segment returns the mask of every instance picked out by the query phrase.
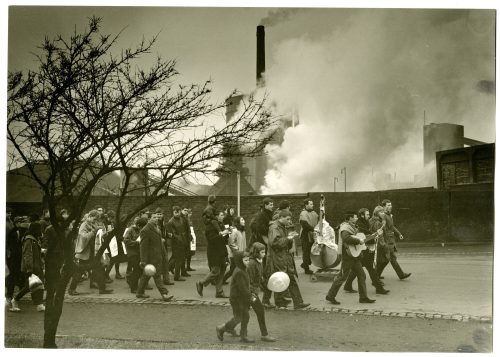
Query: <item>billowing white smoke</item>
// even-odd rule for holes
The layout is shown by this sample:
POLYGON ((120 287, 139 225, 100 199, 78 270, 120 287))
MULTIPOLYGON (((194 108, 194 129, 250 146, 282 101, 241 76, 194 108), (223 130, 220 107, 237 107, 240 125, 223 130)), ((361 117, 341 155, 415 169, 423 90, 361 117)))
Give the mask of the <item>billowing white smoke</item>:
POLYGON ((347 19, 328 36, 321 38, 301 37, 284 40, 272 48, 266 78, 266 87, 281 114, 297 110, 300 124, 286 130, 283 145, 269 149, 270 166, 266 174, 266 183, 262 190, 264 194, 333 190, 334 177, 338 177, 337 191, 344 191, 343 176, 340 172, 343 167, 347 167, 347 191, 372 190, 394 187, 394 175, 399 182, 413 182, 416 174, 419 178, 418 186, 435 185, 435 167, 423 168, 423 110, 427 112, 427 122, 447 122, 465 125, 466 136, 489 142, 494 141, 495 97, 477 89, 478 80, 494 80, 494 12, 482 11, 471 13, 467 11, 387 11, 360 10, 347 19), (476 30, 473 25, 485 22, 491 25, 476 30))

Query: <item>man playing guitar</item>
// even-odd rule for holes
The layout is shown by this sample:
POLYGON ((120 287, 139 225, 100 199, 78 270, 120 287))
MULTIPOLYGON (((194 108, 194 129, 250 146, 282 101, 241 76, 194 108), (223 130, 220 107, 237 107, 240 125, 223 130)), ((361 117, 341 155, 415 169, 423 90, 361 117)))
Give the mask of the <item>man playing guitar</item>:
POLYGON ((325 299, 333 304, 341 304, 335 298, 340 288, 347 279, 351 271, 353 271, 358 279, 359 301, 361 303, 372 303, 376 301, 367 297, 366 284, 365 282, 366 277, 359 257, 354 257, 350 255, 348 246, 351 245, 363 244, 364 240, 355 237, 358 232, 356 225, 358 218, 356 212, 346 212, 344 219, 339 228, 339 244, 341 247, 342 260, 340 273, 336 276, 325 299))
MULTIPOLYGON (((377 238, 383 234, 383 226, 374 232, 370 231, 370 214, 368 208, 361 208, 358 212, 359 218, 357 225, 358 230, 366 236, 365 242, 367 249, 361 252, 360 259, 362 265, 368 272, 373 286, 375 286, 377 294, 388 294, 389 290, 384 289, 383 284, 380 280, 374 266, 374 262, 377 238)), ((351 270, 350 274, 344 286, 345 291, 354 293, 358 292, 352 288, 352 284, 357 275, 351 270)))

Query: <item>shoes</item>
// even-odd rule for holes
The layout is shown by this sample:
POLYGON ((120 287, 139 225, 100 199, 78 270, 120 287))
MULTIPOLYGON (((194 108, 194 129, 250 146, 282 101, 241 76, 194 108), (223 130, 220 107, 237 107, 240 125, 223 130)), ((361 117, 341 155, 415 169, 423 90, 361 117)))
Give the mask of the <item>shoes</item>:
POLYGON ((240 335, 241 334, 237 333, 237 331, 233 329, 234 330, 228 331, 227 332, 231 334, 232 337, 240 337, 240 335))
MULTIPOLYGON (((379 280, 380 286, 384 286, 386 284, 384 282, 380 281, 379 280)), ((376 283, 375 285, 372 281, 372 286, 376 287, 376 283)))
MULTIPOLYGON (((164 281, 163 284, 166 285, 174 285, 174 283, 169 281, 164 281)), ((149 290, 153 289, 151 288, 147 289, 149 290)))
POLYGON ((121 274, 117 273, 115 276, 115 279, 122 280, 120 279, 124 279, 124 278, 121 274))
POLYGON ((190 267, 186 268, 186 271, 196 271, 196 270, 190 267))
POLYGON ((384 279, 384 277, 383 276, 379 276, 379 279, 384 279))
POLYGON ((200 281, 196 282, 196 289, 198 293, 202 298, 203 296, 203 285, 200 281))
POLYGON ((390 291, 391 290, 387 290, 383 288, 378 288, 380 289, 376 289, 376 294, 378 294, 387 295, 390 291))
POLYGON ((255 341, 255 340, 247 338, 249 337, 244 336, 243 335, 240 339, 241 342, 248 343, 254 343, 255 341))
POLYGON ((109 277, 108 276, 105 280, 105 283, 109 283, 107 284, 114 282, 112 281, 114 280, 109 277))
POLYGON ((186 281, 186 279, 179 277, 178 278, 174 278, 174 281, 186 281))
POLYGON ((334 298, 332 298, 328 296, 327 295, 325 299, 331 303, 335 305, 340 305, 340 302, 338 301, 334 298))
POLYGON ((307 307, 311 304, 307 303, 301 302, 303 303, 297 304, 299 305, 294 306, 294 309, 299 310, 297 309, 302 309, 307 307))
POLYGON ((304 272, 306 275, 312 275, 313 273, 314 272, 309 269, 305 269, 304 272))
POLYGON ((134 294, 137 293, 137 289, 131 289, 130 292, 134 294))
POLYGON ((220 341, 223 341, 224 327, 225 326, 216 326, 216 330, 217 336, 220 341))
POLYGON ((90 288, 93 289, 97 289, 99 288, 97 284, 98 283, 93 282, 91 283, 90 284, 90 288))
POLYGON ((191 274, 190 274, 186 272, 186 273, 180 275, 183 277, 191 277, 191 274))
POLYGON ((354 289, 351 288, 349 289, 344 288, 344 291, 348 293, 357 293, 358 291, 354 289))
POLYGON ((43 304, 39 304, 38 306, 37 304, 36 310, 39 312, 44 312, 45 310, 45 306, 43 304))
POLYGON ((11 307, 11 303, 12 299, 10 298, 6 298, 5 303, 5 308, 9 308, 11 307))
POLYGON ((276 340, 277 339, 271 336, 267 335, 265 336, 261 336, 261 340, 267 342, 275 342, 276 340))
POLYGON ((18 305, 18 302, 14 299, 12 299, 11 302, 11 308, 8 310, 12 312, 17 312, 21 311, 21 310, 18 305))
POLYGON ((360 298, 359 301, 361 303, 374 303, 376 300, 368 298, 360 298))
POLYGON ((149 295, 143 294, 137 294, 136 297, 139 298, 145 299, 150 297, 149 295))
POLYGON ((229 298, 229 296, 227 296, 223 293, 219 293, 221 294, 216 294, 216 296, 214 297, 219 298, 229 298))
POLYGON ((411 276, 411 273, 405 273, 401 278, 400 276, 400 280, 403 280, 411 276))
POLYGON ((172 300, 173 299, 173 295, 163 294, 162 295, 162 300, 167 302, 172 300))
POLYGON ((75 290, 68 290, 68 295, 72 296, 76 296, 80 294, 75 290))
MULTIPOLYGON (((147 286, 146 285, 145 290, 153 290, 153 288, 149 286, 147 286)), ((165 284, 168 285, 170 284, 165 284)))
POLYGON ((99 291, 100 296, 102 294, 111 294, 113 293, 113 289, 103 289, 99 291))
POLYGON ((284 307, 286 308, 291 302, 292 301, 286 300, 282 300, 280 303, 276 303, 276 307, 284 307))
POLYGON ((263 302, 262 304, 264 307, 269 309, 274 308, 277 306, 275 305, 270 302, 263 302))

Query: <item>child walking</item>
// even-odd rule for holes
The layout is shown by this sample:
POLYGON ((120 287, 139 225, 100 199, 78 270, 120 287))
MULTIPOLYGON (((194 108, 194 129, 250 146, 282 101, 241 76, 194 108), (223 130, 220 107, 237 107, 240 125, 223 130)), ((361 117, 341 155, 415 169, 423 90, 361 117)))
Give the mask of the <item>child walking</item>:
POLYGON ((231 278, 230 291, 230 302, 233 312, 233 318, 224 324, 216 327, 217 336, 220 341, 223 341, 224 332, 232 332, 237 325, 241 322, 240 337, 240 342, 253 343, 255 341, 247 337, 247 328, 249 320, 249 309, 251 304, 252 296, 250 289, 250 280, 246 269, 249 263, 249 256, 247 252, 236 251, 233 256, 236 267, 231 278))
POLYGON ((259 294, 261 290, 261 287, 265 285, 265 280, 263 277, 263 271, 262 262, 266 252, 266 248, 262 243, 256 242, 250 247, 250 253, 249 251, 250 258, 247 270, 250 281, 250 289, 252 296, 251 306, 256 313, 261 333, 261 340, 267 342, 276 342, 275 338, 268 335, 268 333, 265 321, 265 310, 263 304, 259 298, 259 294))

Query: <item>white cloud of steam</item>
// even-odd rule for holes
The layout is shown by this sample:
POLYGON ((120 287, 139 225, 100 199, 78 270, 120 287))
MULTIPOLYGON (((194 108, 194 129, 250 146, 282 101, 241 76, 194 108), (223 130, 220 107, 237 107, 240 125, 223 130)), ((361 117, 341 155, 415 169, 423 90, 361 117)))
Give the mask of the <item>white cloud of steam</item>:
POLYGON ((347 166, 347 191, 381 189, 381 183, 371 178, 387 173, 401 182, 413 182, 415 174, 420 176, 419 186, 435 185, 435 168, 423 168, 423 111, 426 110, 427 122, 445 122, 465 125, 465 136, 488 142, 494 142, 495 108, 495 96, 478 90, 477 83, 481 80, 495 80, 494 11, 400 10, 358 10, 338 23, 329 36, 319 38, 299 37, 283 40, 272 48, 266 78, 266 87, 281 113, 297 110, 301 124, 287 130, 281 147, 269 151, 270 166, 266 175, 266 185, 261 189, 264 194, 333 190, 333 179, 338 176, 337 191, 343 191, 344 184, 340 169, 347 166), (482 24, 479 32, 472 26, 472 22, 482 24))

